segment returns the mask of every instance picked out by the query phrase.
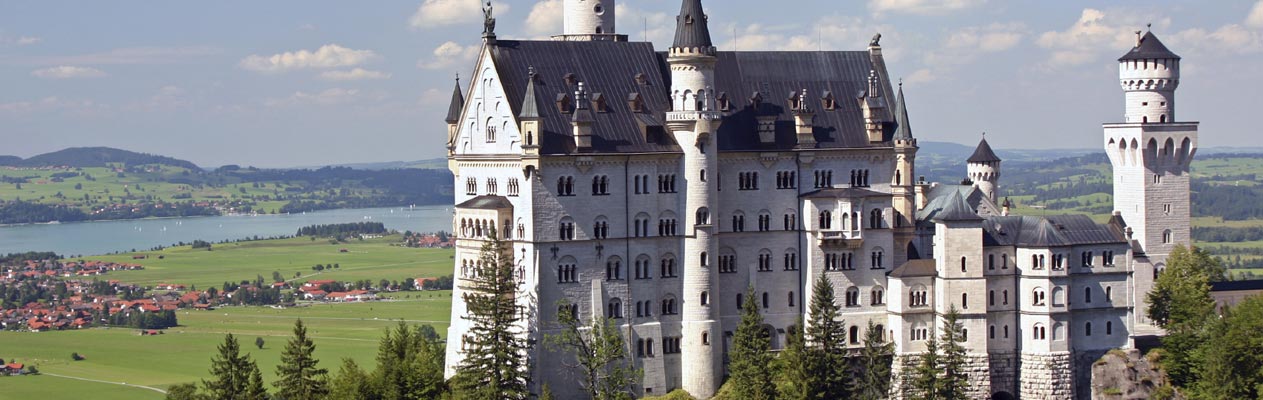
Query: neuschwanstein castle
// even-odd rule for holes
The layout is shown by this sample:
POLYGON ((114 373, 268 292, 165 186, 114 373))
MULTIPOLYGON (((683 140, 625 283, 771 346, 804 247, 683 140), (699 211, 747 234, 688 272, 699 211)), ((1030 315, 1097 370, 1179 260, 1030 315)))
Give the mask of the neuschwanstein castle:
POLYGON ((857 51, 722 51, 714 46, 701 0, 683 0, 672 47, 660 52, 651 43, 631 41, 615 29, 615 0, 564 0, 564 32, 550 40, 508 40, 497 38, 489 9, 483 45, 467 89, 457 85, 447 117, 449 165, 455 176, 456 287, 447 347, 448 374, 461 359, 468 327, 461 291, 492 227, 510 243, 522 285, 517 298, 528 312, 522 332, 536 344, 528 355, 535 386, 546 382, 562 399, 579 395, 575 376, 559 367, 561 355, 540 345, 561 312, 614 319, 623 329, 634 364, 645 373, 636 390, 650 396, 681 388, 702 399, 714 395, 724 379, 726 354, 739 319, 738 306, 748 285, 755 289, 773 349, 785 347, 787 329, 805 315, 817 276, 832 279, 853 346, 862 347, 862 332, 870 321, 881 326, 896 347, 896 375, 911 365, 952 305, 963 314, 975 398, 1087 398, 1090 364, 1109 349, 1133 346, 1135 336, 1157 332, 1145 319, 1144 297, 1172 247, 1190 241, 1189 165, 1197 145, 1197 122, 1178 122, 1174 111, 1180 59, 1149 32, 1118 60, 1127 109, 1122 122, 1105 124, 1102 143, 1113 165, 1115 214, 1103 225, 1083 216, 1016 217, 1001 199, 1001 161, 984 140, 968 160, 965 184, 928 184, 915 173, 917 146, 907 100, 888 74, 879 35, 857 51), (557 308, 563 298, 577 307, 557 308))

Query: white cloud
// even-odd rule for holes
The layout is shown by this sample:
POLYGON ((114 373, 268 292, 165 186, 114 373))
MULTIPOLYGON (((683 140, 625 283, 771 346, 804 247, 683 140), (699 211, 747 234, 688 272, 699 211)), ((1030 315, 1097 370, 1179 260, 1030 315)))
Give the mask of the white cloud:
POLYGON ((0 103, 0 112, 15 115, 25 115, 38 112, 53 111, 61 111, 78 116, 100 117, 110 115, 112 109, 109 105, 98 103, 92 100, 70 99, 65 99, 53 96, 35 100, 0 103))
POLYGON ((543 0, 535 3, 525 21, 525 30, 528 35, 548 35, 560 33, 563 28, 563 5, 561 0, 543 0))
POLYGON ((1263 40, 1260 36, 1259 32, 1250 30, 1237 24, 1229 24, 1212 31, 1199 28, 1188 29, 1177 33, 1171 38, 1171 43, 1179 45, 1192 51, 1210 50, 1227 53, 1252 53, 1263 50, 1263 40))
POLYGON ((648 11, 627 6, 625 1, 616 5, 616 23, 620 27, 619 33, 628 35, 633 40, 643 40, 652 42, 664 48, 670 45, 676 28, 674 15, 670 15, 665 12, 648 11))
POLYGON ((222 53, 220 48, 205 46, 188 46, 186 47, 138 47, 113 49, 104 52, 65 56, 24 56, 12 57, 4 59, 4 63, 28 65, 140 65, 174 64, 195 61, 197 59, 222 53))
POLYGON ((1135 45, 1137 27, 1144 27, 1146 21, 1154 21, 1156 26, 1160 29, 1170 25, 1170 19, 1154 17, 1148 14, 1129 12, 1107 12, 1095 9, 1088 8, 1083 10, 1078 20, 1066 30, 1045 32, 1038 37, 1037 44, 1053 51, 1046 64, 1051 67, 1059 67, 1080 65, 1098 59, 1102 52, 1116 52, 1120 54, 1135 45))
POLYGON ((323 79, 333 81, 375 80, 382 79, 388 79, 393 75, 379 71, 367 70, 360 68, 355 68, 351 70, 334 70, 322 72, 320 76, 323 79))
POLYGON ((96 68, 73 66, 55 66, 36 70, 31 72, 31 76, 44 79, 65 79, 88 78, 97 78, 107 76, 105 72, 96 68))
POLYGON ((997 23, 984 27, 969 27, 950 33, 946 41, 945 46, 952 49, 971 49, 986 53, 1003 51, 1012 48, 1021 42, 1025 34, 1025 27, 1022 23, 1002 24, 997 23))
POLYGON ((0 45, 6 45, 26 46, 36 44, 42 42, 42 38, 31 36, 23 36, 13 37, 0 35, 0 45))
POLYGON ((918 84, 932 82, 937 78, 932 70, 928 69, 918 69, 903 80, 909 84, 918 84))
MULTIPOLYGON (((808 33, 798 30, 799 26, 767 26, 759 24, 751 24, 740 27, 735 24, 730 24, 725 31, 730 32, 736 27, 736 36, 721 45, 722 49, 732 51, 781 50, 796 51, 835 50, 850 50, 865 49, 875 33, 881 32, 885 43, 898 39, 899 35, 892 27, 884 25, 869 25, 861 18, 839 15, 819 17, 814 23, 804 25, 816 28, 808 33)), ((897 59, 899 53, 903 51, 897 46, 888 48, 885 54, 888 59, 897 59)), ((714 35, 716 39, 727 35, 714 35)))
POLYGON ((1255 28, 1263 28, 1263 0, 1262 0, 1254 4, 1245 22, 1249 26, 1255 28))
POLYGON ((437 47, 432 53, 434 58, 430 60, 419 60, 416 66, 426 69, 444 69, 468 64, 476 58, 481 47, 477 45, 464 46, 452 41, 448 41, 437 47))
MULTIPOLYGON (((418 8, 416 12, 410 17, 409 22, 410 27, 423 29, 427 28, 477 22, 483 20, 483 2, 476 0, 425 0, 418 8)), ((508 5, 500 2, 493 2, 494 15, 505 16, 510 9, 508 5)))
POLYGON ((333 88, 314 93, 298 91, 285 98, 264 100, 264 105, 270 107, 280 107, 306 105, 317 105, 321 106, 342 105, 363 101, 379 101, 385 98, 385 94, 377 92, 365 92, 358 89, 333 88))
POLYGON ((300 69, 319 69, 349 67, 361 65, 378 58, 377 54, 371 50, 357 50, 348 48, 335 44, 329 44, 321 47, 315 51, 303 50, 282 53, 269 56, 251 55, 242 60, 238 65, 243 69, 260 72, 281 72, 300 69))
POLYGON ((874 14, 891 13, 899 13, 920 14, 924 15, 931 14, 940 14, 975 7, 986 3, 986 0, 869 0, 868 7, 874 14))

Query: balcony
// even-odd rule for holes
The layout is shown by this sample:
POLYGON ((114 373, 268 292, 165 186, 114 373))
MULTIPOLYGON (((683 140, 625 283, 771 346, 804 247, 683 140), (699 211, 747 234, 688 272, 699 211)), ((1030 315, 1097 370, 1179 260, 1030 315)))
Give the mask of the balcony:
POLYGON ((857 249, 862 247, 863 242, 862 231, 856 230, 822 230, 816 232, 819 246, 828 247, 852 249, 857 249))

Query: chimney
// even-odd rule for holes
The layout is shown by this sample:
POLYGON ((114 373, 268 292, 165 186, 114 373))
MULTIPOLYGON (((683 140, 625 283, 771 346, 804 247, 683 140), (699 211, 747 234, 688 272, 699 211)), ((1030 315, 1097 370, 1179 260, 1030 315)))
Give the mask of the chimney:
POLYGON ((578 82, 578 86, 575 92, 575 109, 572 118, 573 130, 573 134, 577 150, 586 150, 592 148, 592 126, 594 122, 594 117, 590 108, 586 89, 583 82, 578 82))
MULTIPOLYGON (((799 97, 794 111, 793 111, 795 123, 797 144, 797 148, 816 148, 816 141, 814 137, 814 112, 807 106, 807 90, 803 89, 799 97)), ((773 136, 772 141, 775 141, 773 136)))

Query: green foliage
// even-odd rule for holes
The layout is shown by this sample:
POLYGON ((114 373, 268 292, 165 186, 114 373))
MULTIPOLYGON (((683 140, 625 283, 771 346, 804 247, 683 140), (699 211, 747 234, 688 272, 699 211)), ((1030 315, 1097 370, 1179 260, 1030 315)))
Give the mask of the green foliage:
POLYGON ((197 394, 197 384, 190 383, 183 383, 170 386, 167 390, 165 400, 199 400, 203 398, 197 394))
POLYGON ((1145 298, 1149 304, 1148 317, 1168 332, 1162 340, 1165 355, 1162 364, 1175 387, 1184 387, 1193 380, 1194 350, 1206 339, 1205 332, 1208 317, 1214 315, 1214 303, 1209 294, 1211 274, 1223 273, 1218 263, 1204 252, 1196 249, 1191 251, 1183 246, 1177 246, 1169 256, 1166 270, 1159 275, 1152 291, 1145 298))
POLYGON ((384 234, 388 232, 383 223, 379 222, 358 222, 356 223, 328 224, 322 225, 313 225, 300 228, 297 232, 297 236, 326 237, 335 237, 342 238, 367 234, 384 234))
MULTIPOLYGON (((558 322, 561 328, 561 333, 547 335, 546 341, 551 348, 568 354, 573 358, 573 362, 563 361, 561 365, 580 379, 579 384, 586 392, 589 398, 599 400, 628 399, 632 397, 631 390, 641 376, 641 371, 627 361, 626 344, 616 324, 610 318, 594 317, 590 326, 583 326, 577 315, 567 312, 558 312, 558 322)), ((570 304, 565 300, 558 303, 558 310, 570 310, 570 304)))
POLYGON ((331 400, 368 400, 373 399, 375 395, 369 375, 362 370, 354 360, 345 358, 340 369, 329 382, 330 393, 328 398, 331 400))
POLYGON ((736 399, 769 400, 775 398, 776 394, 771 372, 768 367, 774 359, 770 353, 770 342, 755 300, 754 290, 752 286, 747 288, 741 312, 741 320, 734 335, 729 365, 729 380, 727 385, 731 385, 731 393, 736 399))
POLYGON ((845 322, 840 318, 840 308, 835 300, 833 283, 822 274, 813 286, 813 293, 809 309, 810 319, 805 335, 807 345, 806 362, 809 371, 815 371, 810 373, 806 382, 806 391, 809 398, 818 399, 833 399, 850 397, 848 382, 851 372, 850 364, 845 358, 846 344, 845 322), (819 371, 831 371, 828 373, 819 373, 819 371))
POLYGON ((443 378, 444 368, 444 347, 430 328, 427 332, 427 326, 413 328, 401 322, 395 329, 386 331, 380 342, 377 358, 378 365, 372 376, 373 387, 376 397, 384 399, 425 399, 438 398, 448 390, 443 378))
POLYGON ((796 324, 787 328, 787 344, 777 357, 774 365, 777 372, 775 379, 775 385, 777 389, 778 398, 788 400, 804 400, 809 398, 807 381, 812 378, 813 374, 809 369, 807 358, 806 340, 802 329, 803 321, 800 317, 796 324))
POLYGON ((1218 399, 1232 399, 1259 398, 1263 393, 1263 342, 1258 333, 1263 331, 1263 297, 1254 296, 1226 311, 1222 318, 1211 320, 1208 325, 1206 339, 1199 347, 1196 353, 1199 362, 1195 367, 1197 381, 1190 386, 1193 398, 1218 399))
POLYGON ((266 392, 263 388, 262 377, 256 364, 249 355, 241 354, 238 341, 232 334, 228 334, 218 349, 220 353, 212 359, 210 372, 212 376, 212 380, 203 380, 202 385, 204 390, 210 398, 221 400, 266 400, 266 392))
MULTIPOLYGON (((307 330, 301 319, 297 319, 293 331, 294 335, 288 343, 281 357, 281 361, 276 370, 279 379, 272 384, 279 389, 277 394, 280 399, 305 399, 318 398, 328 394, 327 378, 328 370, 317 367, 319 361, 314 356, 315 346, 313 341, 307 337, 307 330)), ((261 349, 263 340, 259 338, 256 343, 261 349)))
POLYGON ((885 334, 879 326, 869 320, 864 339, 864 347, 861 351, 858 362, 860 370, 854 385, 856 398, 862 400, 881 400, 886 398, 890 389, 894 348, 894 344, 884 340, 885 334))
POLYGON ((523 313, 515 295, 519 287, 514 270, 512 253, 492 228, 482 249, 475 270, 475 278, 471 279, 465 297, 468 312, 462 317, 471 323, 466 340, 467 345, 462 362, 457 368, 458 377, 454 377, 454 394, 457 399, 527 399, 530 395, 528 388, 529 374, 526 367, 526 351, 529 347, 525 335, 521 335, 517 326, 523 313))
POLYGON ((697 400, 686 391, 682 389, 676 389, 664 395, 660 396, 651 396, 642 398, 641 400, 697 400))
POLYGON ((905 388, 916 398, 927 400, 939 400, 938 390, 941 386, 940 378, 943 372, 940 350, 936 335, 931 334, 926 343, 926 351, 922 354, 919 362, 911 372, 906 377, 905 388))
POLYGON ((942 376, 937 383, 938 398, 947 399, 965 398, 968 385, 968 377, 966 373, 966 351, 963 345, 964 340, 963 325, 959 320, 960 314, 953 304, 944 316, 941 340, 942 350, 942 361, 941 366, 942 376))

